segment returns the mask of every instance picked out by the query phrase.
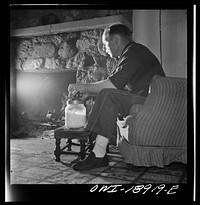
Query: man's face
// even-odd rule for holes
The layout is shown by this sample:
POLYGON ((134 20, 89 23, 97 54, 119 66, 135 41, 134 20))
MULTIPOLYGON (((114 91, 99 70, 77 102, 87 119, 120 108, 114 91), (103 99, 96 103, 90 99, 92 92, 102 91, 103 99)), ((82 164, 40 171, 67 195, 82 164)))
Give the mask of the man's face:
POLYGON ((108 38, 107 36, 106 41, 102 42, 104 43, 104 48, 105 52, 109 54, 110 56, 110 57, 114 58, 112 57, 117 57, 117 45, 115 44, 115 40, 113 36, 113 38, 109 37, 108 38))

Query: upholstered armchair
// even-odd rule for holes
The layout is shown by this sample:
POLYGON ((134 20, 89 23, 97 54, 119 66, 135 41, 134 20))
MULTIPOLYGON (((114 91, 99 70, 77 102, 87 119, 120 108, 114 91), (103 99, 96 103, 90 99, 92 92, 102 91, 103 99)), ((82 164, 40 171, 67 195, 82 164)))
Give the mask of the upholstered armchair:
POLYGON ((163 167, 173 162, 178 162, 187 163, 187 79, 183 78, 179 78, 155 76, 151 81, 149 93, 143 105, 133 105, 130 109, 129 115, 122 121, 117 120, 118 146, 120 152, 125 159, 125 162, 139 166, 154 166, 163 167))

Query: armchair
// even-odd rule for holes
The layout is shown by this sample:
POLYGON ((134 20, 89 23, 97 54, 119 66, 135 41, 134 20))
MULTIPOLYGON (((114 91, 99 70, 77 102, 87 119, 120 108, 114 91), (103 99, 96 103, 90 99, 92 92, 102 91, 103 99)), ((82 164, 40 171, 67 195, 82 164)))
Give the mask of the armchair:
POLYGON ((187 80, 183 78, 179 78, 155 76, 151 82, 149 93, 143 105, 133 105, 130 109, 129 116, 122 122, 117 121, 118 147, 120 152, 125 159, 125 162, 139 166, 152 166, 163 167, 173 162, 178 162, 187 163, 187 80))

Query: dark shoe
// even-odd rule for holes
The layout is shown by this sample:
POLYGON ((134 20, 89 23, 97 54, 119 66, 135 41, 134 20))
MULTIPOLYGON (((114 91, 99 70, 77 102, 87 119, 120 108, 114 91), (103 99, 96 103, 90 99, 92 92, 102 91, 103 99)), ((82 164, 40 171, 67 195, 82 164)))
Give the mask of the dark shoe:
POLYGON ((80 171, 93 169, 101 167, 108 166, 109 164, 108 156, 106 154, 103 158, 99 158, 95 156, 94 152, 91 152, 84 160, 77 163, 73 165, 73 169, 76 171, 80 171))

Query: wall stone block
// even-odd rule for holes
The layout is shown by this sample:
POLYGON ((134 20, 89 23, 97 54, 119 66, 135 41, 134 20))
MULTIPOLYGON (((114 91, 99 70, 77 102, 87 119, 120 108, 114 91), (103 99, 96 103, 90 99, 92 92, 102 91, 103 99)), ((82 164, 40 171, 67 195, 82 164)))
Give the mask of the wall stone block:
POLYGON ((60 57, 65 59, 66 58, 71 58, 76 52, 76 50, 70 47, 67 42, 63 42, 60 46, 59 51, 58 49, 58 54, 60 57))
POLYGON ((59 68, 59 64, 58 59, 52 58, 47 58, 46 57, 45 62, 44 68, 49 69, 58 69, 59 68))
POLYGON ((32 70, 39 69, 41 66, 43 62, 43 59, 42 58, 34 59, 28 58, 27 60, 23 62, 22 67, 23 70, 32 70))
POLYGON ((40 44, 42 45, 37 44, 33 45, 33 53, 30 55, 34 58, 38 58, 40 57, 44 58, 48 58, 53 56, 55 52, 55 48, 53 44, 47 43, 49 44, 45 43, 40 44))

